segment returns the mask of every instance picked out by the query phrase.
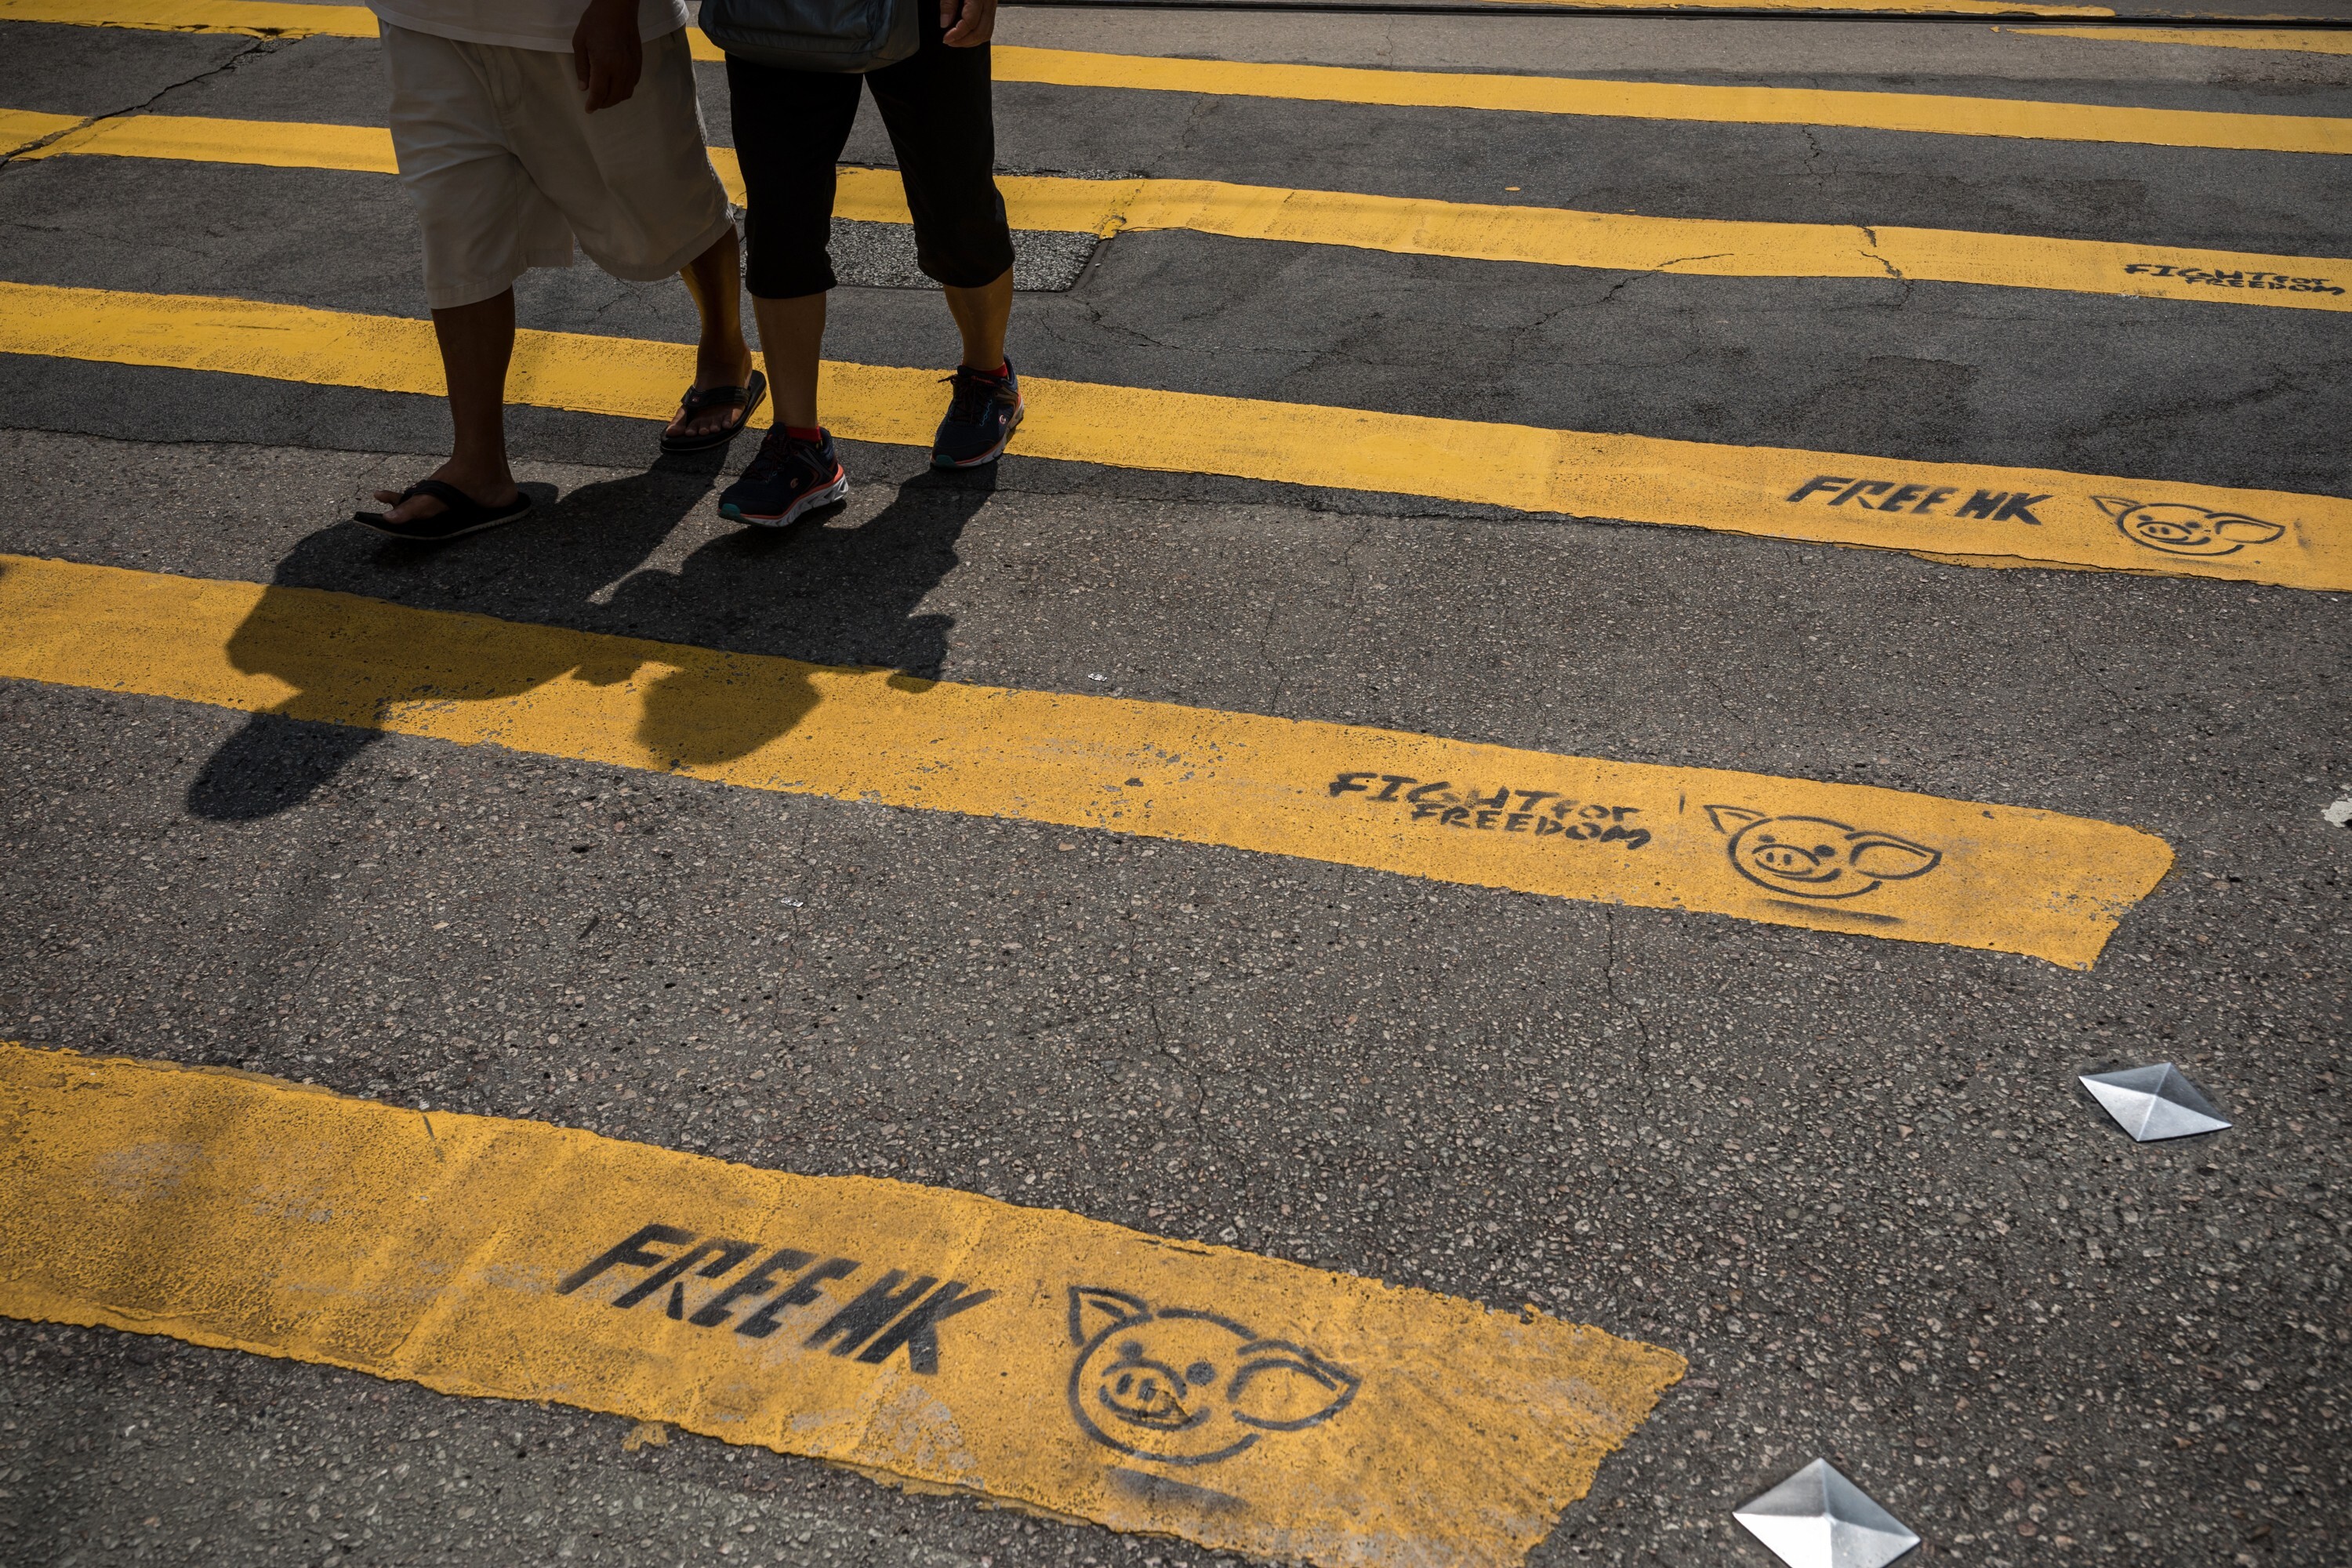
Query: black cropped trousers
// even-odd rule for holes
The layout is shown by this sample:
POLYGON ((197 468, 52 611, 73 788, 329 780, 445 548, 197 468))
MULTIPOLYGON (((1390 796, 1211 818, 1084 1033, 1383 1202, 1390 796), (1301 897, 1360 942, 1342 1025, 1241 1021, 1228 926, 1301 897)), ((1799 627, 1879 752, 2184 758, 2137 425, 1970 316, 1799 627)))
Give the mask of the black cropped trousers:
POLYGON ((747 286, 755 298, 791 299, 824 292, 836 284, 828 252, 837 163, 856 118, 861 81, 871 90, 897 155, 917 239, 919 268, 945 286, 974 288, 991 283, 1012 267, 1013 255, 1005 209, 993 180, 992 76, 990 47, 949 47, 931 0, 916 0, 925 18, 922 42, 915 56, 863 75, 802 71, 762 66, 731 56, 727 59, 734 142, 747 194, 747 286))

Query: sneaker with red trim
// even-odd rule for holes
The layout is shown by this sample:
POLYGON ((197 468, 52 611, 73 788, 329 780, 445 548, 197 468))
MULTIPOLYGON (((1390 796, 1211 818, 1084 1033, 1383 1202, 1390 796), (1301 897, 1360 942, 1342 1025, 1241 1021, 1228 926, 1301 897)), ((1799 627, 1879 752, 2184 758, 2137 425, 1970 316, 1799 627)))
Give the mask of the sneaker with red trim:
POLYGON ((808 511, 845 499, 848 487, 846 473, 838 459, 830 432, 820 430, 818 442, 796 438, 779 425, 769 431, 753 460, 719 499, 719 515, 738 523, 776 528, 787 527, 808 511))
POLYGON ((931 457, 936 468, 969 468, 994 462, 1005 449, 1025 410, 1017 378, 1008 360, 999 372, 992 374, 960 365, 949 380, 952 387, 950 407, 937 430, 931 457))

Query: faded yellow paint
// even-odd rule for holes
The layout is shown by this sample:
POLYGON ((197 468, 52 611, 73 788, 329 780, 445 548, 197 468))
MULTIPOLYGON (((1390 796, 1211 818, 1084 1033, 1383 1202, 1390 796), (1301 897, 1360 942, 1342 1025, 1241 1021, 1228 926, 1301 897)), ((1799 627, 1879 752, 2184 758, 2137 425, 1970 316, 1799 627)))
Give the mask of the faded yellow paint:
MULTIPOLYGON (((2078 104, 1996 98, 1764 87, 1733 87, 1172 58, 997 45, 992 52, 997 81, 1372 104, 1706 122, 1787 124, 1965 135, 2321 153, 2352 152, 2352 119, 2078 104)), ((0 18, 280 36, 374 37, 374 17, 362 7, 215 0, 0 0, 0 18)), ((689 29, 689 50, 698 61, 725 58, 698 29, 689 29)))
POLYGON ((1735 87, 1171 58, 996 46, 995 79, 1060 85, 1391 105, 1707 122, 1781 124, 1944 134, 2315 153, 2352 153, 2352 119, 2082 104, 2015 99, 1767 87, 1735 87))
MULTIPOLYGON (((310 36, 376 37, 373 16, 363 6, 215 0, 0 0, 0 18, 176 30, 226 32, 296 37, 310 36)), ((1987 0, 1656 0, 1653 7, 1661 11, 1722 8, 2016 16, 2092 17, 2114 16, 2109 7, 1987 0)), ((724 57, 697 28, 689 33, 698 59, 719 59, 724 57)), ((1593 5, 1622 9, 1627 0, 1591 0, 1593 5)), ((1575 4, 1577 0, 1538 0, 1544 4, 1575 4)))
POLYGON ((280 3, 276 0, 0 0, 0 21, 22 21, 297 38, 316 36, 374 38, 379 35, 375 16, 364 5, 280 3))
MULTIPOLYGON (((1013 226, 1101 235, 1180 228, 1235 237, 1489 260, 1704 276, 1840 278, 1948 282, 2344 311, 2352 310, 2352 260, 1899 227, 1670 218, 1246 185, 1210 181, 999 176, 1013 226)), ((117 155, 394 173, 390 135, 381 129, 149 115, 105 121, 54 141, 26 156, 117 155)), ((910 221, 898 171, 844 167, 837 181, 835 216, 868 221, 910 221)), ((734 150, 714 146, 709 154, 733 200, 746 196, 734 150)))
POLYGON ((1721 277, 1812 277, 1935 281, 2340 310, 2352 310, 2352 261, 2166 248, 2118 243, 1902 227, 1675 218, 1167 180, 1132 182, 1116 195, 1104 224, 1107 229, 1183 228, 1234 237, 1480 259, 1721 277))
POLYGON ((2026 954, 2087 968, 2124 913, 2163 877, 2172 854, 2160 838, 2095 820, 1864 786, 1559 755, 1389 731, 1125 700, 964 685, 405 607, 352 595, 0 556, 0 677, 152 696, 712 780, 732 785, 1230 847, 1476 886, 2026 954))
POLYGON ((391 174, 398 173, 389 132, 383 128, 310 122, 262 121, 143 113, 100 120, 53 141, 26 156, 36 159, 72 155, 100 155, 322 169, 391 174))
MULTIPOLYGON (((1836 543, 2123 571, 2220 577, 2314 589, 2352 589, 2352 499, 2105 476, 1581 432, 1024 377, 1029 409, 1015 450, 1055 459, 1450 499, 1528 510, 1836 543), (1960 515, 1982 498, 2025 497, 2027 516, 1960 515)), ((428 322, 205 296, 163 296, 0 282, 0 351, 429 395, 444 389, 428 322)), ((511 402, 632 417, 665 418, 693 374, 690 345, 529 331, 520 332, 508 390, 511 402)), ((940 397, 935 371, 827 362, 821 388, 828 426, 850 439, 928 447, 940 397)))
POLYGON ((84 122, 79 117, 0 109, 0 156, 13 155, 44 139, 56 136, 84 122))
POLYGON ((346 1368, 462 1395, 552 1401, 843 1464, 887 1479, 989 1497, 1128 1531, 1179 1536, 1211 1550, 1307 1559, 1333 1568, 1507 1567, 1518 1563, 1685 1368, 1675 1352, 1527 1310, 1515 1312, 1215 1247, 1169 1241, 1070 1214, 876 1178, 796 1176, 524 1121, 409 1110, 248 1075, 0 1047, 0 1312, 24 1320, 95 1325, 346 1368), (1183 1434, 1119 1421, 1103 1398, 1118 1350, 1082 1342, 1109 1328, 1184 1369, 1198 1358, 1213 1376, 1182 1394, 1198 1424, 1183 1434), (698 1237, 736 1244, 701 1253, 674 1288, 615 1310, 660 1262, 686 1256, 698 1237), (912 1297, 854 1330, 836 1318, 866 1289, 903 1290, 912 1297), (566 1279, 648 1226, 673 1227, 569 1291, 566 1279), (812 1298, 779 1310, 765 1338, 741 1331, 804 1281, 812 1298), (767 1284, 722 1300, 782 1250, 767 1284), (1089 1434, 1079 1415, 1138 1449, 1125 1454, 1089 1434), (923 1303, 938 1313, 927 1335, 913 1333, 923 1303), (1157 1313, 1214 1312, 1222 1324, 1157 1313))
POLYGON ((2352 31, 2323 27, 2257 28, 2236 26, 2190 27, 2141 27, 2103 26, 2092 27, 2011 26, 2000 30, 2032 36, 2061 37, 2100 41, 2336 55, 2352 54, 2352 31))

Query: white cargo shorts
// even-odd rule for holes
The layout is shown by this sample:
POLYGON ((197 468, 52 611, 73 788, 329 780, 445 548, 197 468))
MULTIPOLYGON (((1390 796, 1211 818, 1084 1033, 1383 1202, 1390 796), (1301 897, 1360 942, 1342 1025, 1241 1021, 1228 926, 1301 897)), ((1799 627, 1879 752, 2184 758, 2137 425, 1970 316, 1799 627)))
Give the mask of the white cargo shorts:
POLYGON ((570 266, 576 242, 599 267, 618 279, 647 282, 674 273, 726 235, 730 221, 725 191, 709 161, 685 30, 645 41, 643 74, 630 99, 590 115, 571 54, 461 41, 385 25, 380 29, 392 87, 391 129, 400 178, 420 215, 428 305, 451 309, 496 297, 530 268, 570 266))

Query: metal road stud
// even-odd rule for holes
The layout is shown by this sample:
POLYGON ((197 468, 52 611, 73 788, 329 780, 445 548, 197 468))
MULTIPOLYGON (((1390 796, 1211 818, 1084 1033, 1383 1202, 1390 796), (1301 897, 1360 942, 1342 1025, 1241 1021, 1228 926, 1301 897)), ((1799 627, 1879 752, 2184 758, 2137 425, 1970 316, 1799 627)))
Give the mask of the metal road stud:
POLYGON ((2136 1142, 2157 1141, 2221 1131, 2231 1126, 2199 1089, 2168 1062, 2082 1076, 2078 1079, 2136 1142))
POLYGON ((1817 1458, 1736 1511, 1733 1517, 1790 1568, 1883 1568, 1918 1546, 1920 1539, 1826 1460, 1817 1458))

